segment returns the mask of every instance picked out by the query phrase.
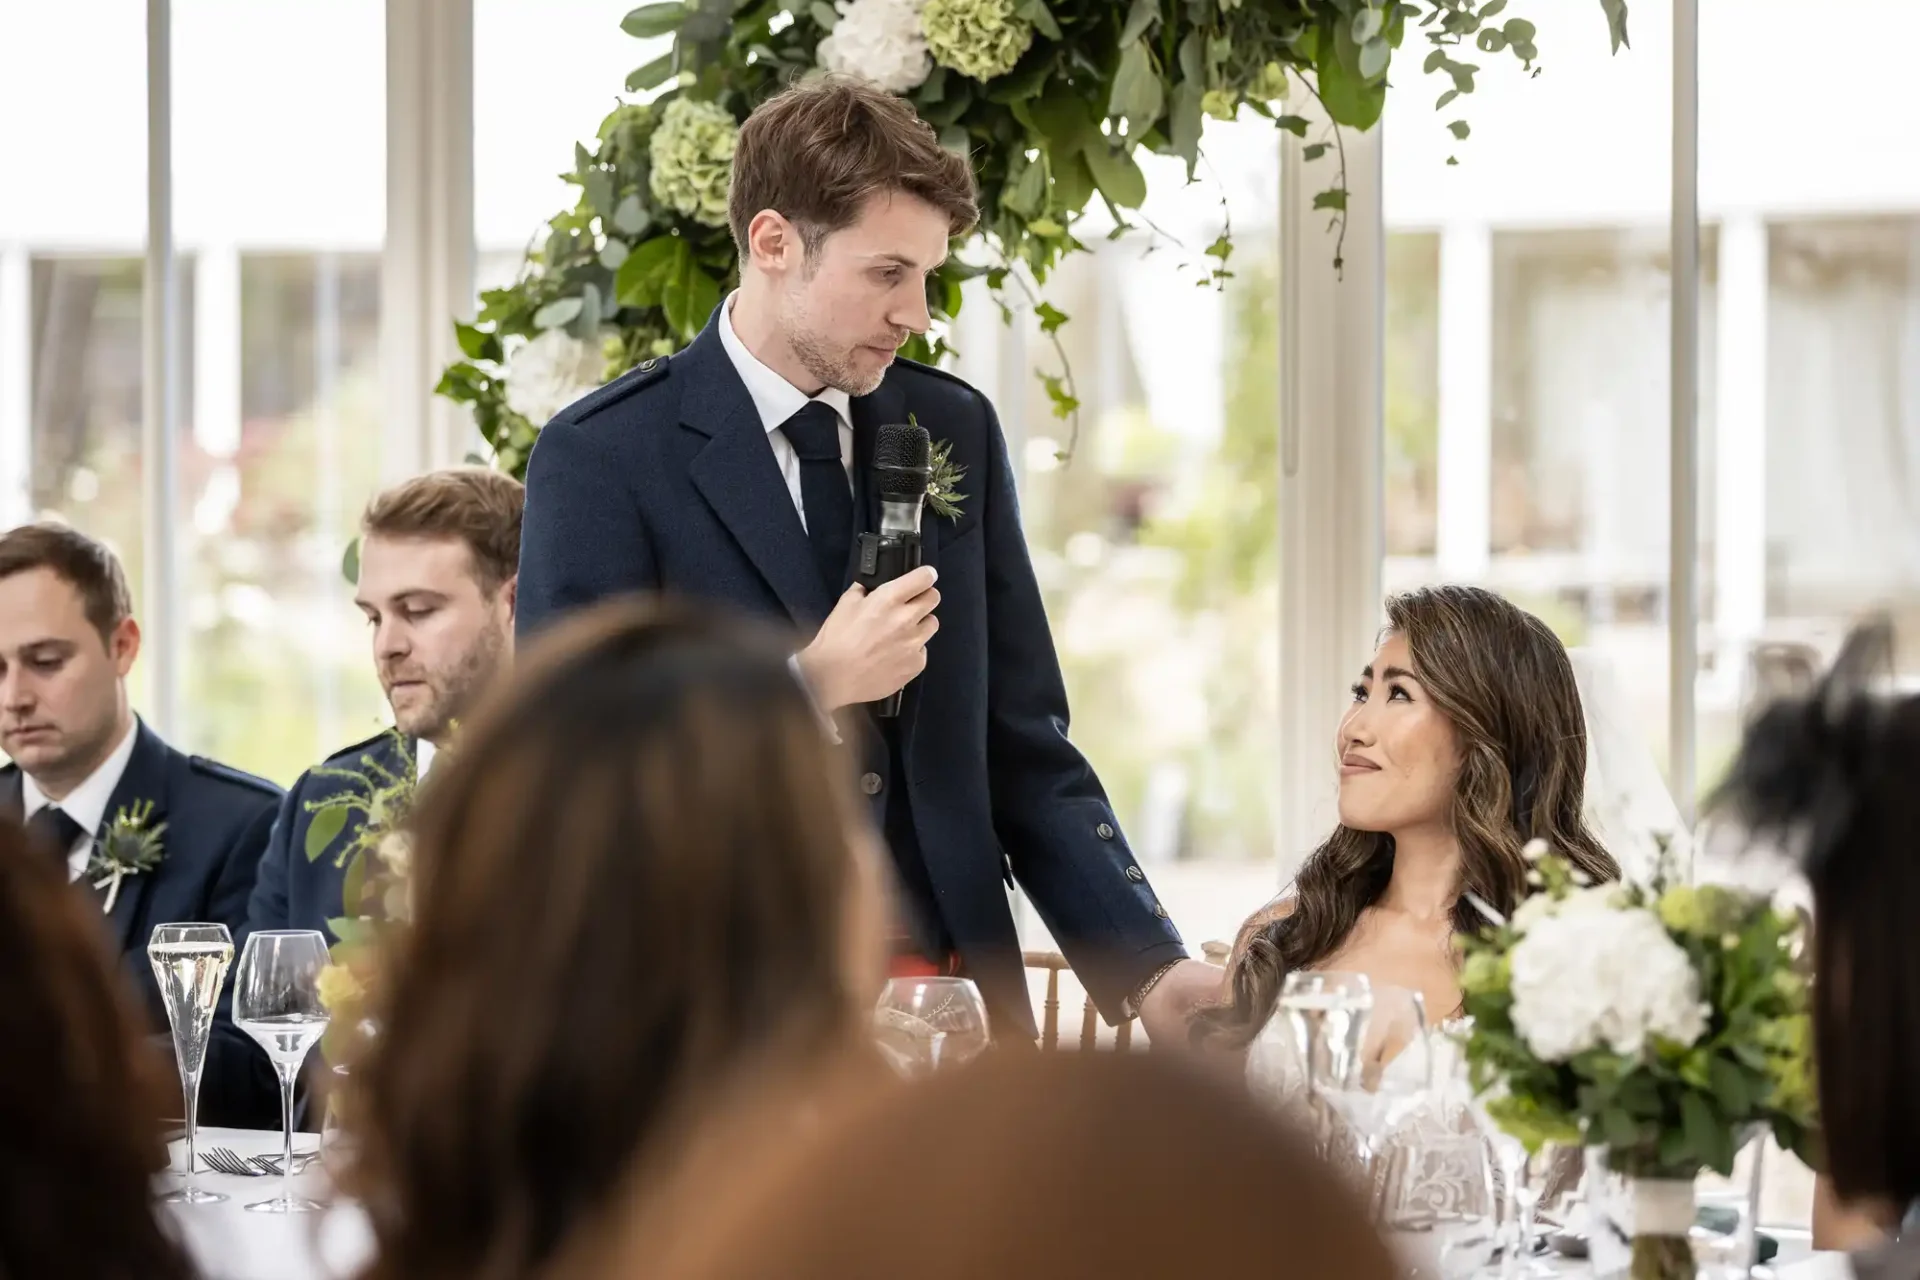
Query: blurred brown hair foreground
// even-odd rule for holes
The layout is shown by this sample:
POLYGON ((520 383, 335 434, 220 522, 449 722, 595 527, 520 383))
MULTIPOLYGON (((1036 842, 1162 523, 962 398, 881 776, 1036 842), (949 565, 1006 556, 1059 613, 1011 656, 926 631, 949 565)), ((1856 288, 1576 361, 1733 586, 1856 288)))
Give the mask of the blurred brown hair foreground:
POLYGON ((186 1258, 157 1224, 150 1179, 166 1165, 160 1125, 169 1102, 180 1105, 157 1053, 149 1052, 90 902, 63 882, 54 867, 11 820, 0 819, 0 971, 8 975, 10 989, 0 1009, 0 1128, 6 1154, 0 1161, 0 1277, 60 1276, 78 1280, 171 1280, 191 1274, 186 1258))
POLYGON ((923 1280, 1155 1280, 1170 1276, 1284 1275, 1290 1280, 1391 1280, 1391 1257, 1335 1174, 1313 1159, 1305 1143, 1237 1089, 1161 1055, 1085 1054, 1001 1055, 915 1087, 892 1090, 796 1149, 745 1148, 733 1185, 714 1186, 708 1202, 684 1216, 670 1241, 643 1224, 609 1275, 697 1280, 848 1280, 902 1276, 923 1280))
POLYGON ((350 1124, 363 1144, 350 1184, 370 1212, 380 1253, 371 1278, 490 1280, 539 1274, 612 1198, 625 1177, 673 1161, 691 1129, 756 1069, 798 1076, 860 1037, 863 1004, 848 943, 857 890, 852 793, 789 666, 782 638, 704 608, 627 601, 584 612, 546 637, 433 773, 415 813, 415 922, 393 970, 372 1057, 356 1072, 350 1124))

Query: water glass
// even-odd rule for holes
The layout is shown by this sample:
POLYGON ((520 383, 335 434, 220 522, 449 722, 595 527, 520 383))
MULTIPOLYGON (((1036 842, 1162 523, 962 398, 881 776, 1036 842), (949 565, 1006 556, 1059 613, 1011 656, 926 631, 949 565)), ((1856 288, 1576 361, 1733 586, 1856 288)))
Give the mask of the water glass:
POLYGON ((876 1042, 883 1056, 904 1076, 915 1077, 960 1066, 980 1056, 991 1043, 985 1004, 974 982, 960 977, 890 979, 877 1002, 875 1013, 876 1042))

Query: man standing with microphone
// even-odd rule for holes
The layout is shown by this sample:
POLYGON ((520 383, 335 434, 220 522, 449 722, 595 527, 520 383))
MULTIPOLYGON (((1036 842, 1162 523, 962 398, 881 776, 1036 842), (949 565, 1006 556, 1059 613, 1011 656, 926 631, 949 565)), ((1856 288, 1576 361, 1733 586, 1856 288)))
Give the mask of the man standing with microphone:
POLYGON ((1184 1041, 1184 1008, 1218 986, 1219 970, 1191 960, 1124 840, 1097 776, 1068 738, 1066 694, 1022 532, 1007 447, 990 402, 956 376, 894 357, 907 335, 927 330, 926 279, 978 217, 972 172, 899 97, 831 76, 795 86, 760 106, 742 127, 733 161, 729 213, 742 282, 684 352, 642 366, 564 410, 543 431, 529 463, 517 626, 522 640, 566 611, 618 593, 653 590, 713 599, 788 622, 810 638, 795 663, 816 701, 842 725, 898 874, 895 974, 963 973, 978 983, 1002 1040, 1036 1034, 1006 885, 1017 878, 1108 1020, 1139 1015, 1152 1038, 1184 1041), (922 508, 926 435, 943 445, 965 481, 946 515, 922 508))

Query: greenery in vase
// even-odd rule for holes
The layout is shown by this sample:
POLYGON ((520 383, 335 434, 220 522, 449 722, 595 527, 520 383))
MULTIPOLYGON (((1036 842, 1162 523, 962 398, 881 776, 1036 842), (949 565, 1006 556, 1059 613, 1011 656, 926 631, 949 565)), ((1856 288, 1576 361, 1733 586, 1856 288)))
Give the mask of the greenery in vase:
MULTIPOLYGON (((1205 117, 1231 119, 1244 107, 1304 139, 1307 159, 1331 158, 1337 173, 1314 202, 1343 230, 1347 198, 1340 131, 1319 130, 1285 104, 1297 93, 1317 97, 1333 124, 1367 130, 1384 108, 1390 63, 1411 31, 1426 36, 1425 72, 1444 78, 1438 110, 1474 89, 1476 54, 1511 55, 1531 69, 1537 57, 1534 23, 1505 13, 1510 0, 839 0, 666 0, 629 12, 622 27, 636 37, 674 36, 671 50, 628 76, 629 93, 660 91, 649 104, 623 103, 604 120, 591 147, 577 143, 566 180, 579 190, 574 204, 548 221, 513 285, 485 292, 476 321, 455 326, 463 358, 445 370, 438 392, 470 406, 498 467, 521 476, 541 424, 573 398, 647 359, 667 355, 690 342, 739 273, 724 210, 728 169, 738 125, 755 106, 794 78, 822 70, 860 73, 909 99, 947 145, 972 157, 980 188, 982 226, 927 283, 936 332, 908 343, 907 357, 936 362, 949 351, 940 329, 960 311, 962 282, 984 274, 1005 316, 1009 289, 1031 305, 1049 338, 1069 319, 1041 297, 1050 269, 1083 247, 1075 228, 1096 197, 1112 216, 1115 237, 1132 228, 1147 194, 1139 150, 1179 157, 1195 179, 1205 117)), ((1040 372, 1057 414, 1072 418, 1080 403, 1063 357, 1056 372, 1040 372)), ((1219 286, 1229 275, 1230 235, 1209 245, 1202 285, 1219 286)), ((1626 43, 1626 0, 1599 0, 1616 51, 1626 43)), ((1466 120, 1448 126, 1465 139, 1466 120)))
POLYGON ((1675 884, 1663 869, 1652 884, 1587 885, 1565 860, 1536 841, 1529 849, 1537 892, 1520 905, 1510 922, 1464 941, 1463 999, 1473 1025, 1465 1049, 1474 1088, 1492 1096, 1487 1110, 1503 1128, 1535 1150, 1547 1143, 1606 1147, 1612 1170, 1636 1178, 1691 1179, 1705 1168, 1729 1175, 1742 1137, 1763 1129, 1803 1158, 1808 1154, 1816 1116, 1802 922, 1756 895, 1724 886, 1675 884))

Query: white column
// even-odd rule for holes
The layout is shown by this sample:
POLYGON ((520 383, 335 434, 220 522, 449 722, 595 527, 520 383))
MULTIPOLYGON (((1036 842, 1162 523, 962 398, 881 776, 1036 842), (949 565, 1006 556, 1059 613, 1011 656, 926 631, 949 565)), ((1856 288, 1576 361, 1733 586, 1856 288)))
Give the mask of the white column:
POLYGON ((1357 666, 1370 652, 1381 619, 1384 243, 1381 203, 1381 129, 1345 136, 1349 196, 1343 272, 1335 271, 1336 244, 1325 213, 1310 208, 1315 193, 1325 185, 1327 166, 1303 161, 1301 139, 1283 138, 1281 189, 1281 474, 1279 479, 1280 685, 1279 868, 1283 881, 1335 822, 1333 744, 1344 690, 1357 666))
POLYGON ((0 529, 10 528, 31 518, 32 471, 31 260, 24 244, 0 245, 0 529))
POLYGON ((1667 781, 1684 825, 1691 831, 1696 812, 1695 792, 1697 723, 1696 704, 1699 638, 1698 561, 1698 499, 1699 223, 1698 218, 1699 0, 1674 0, 1672 15, 1673 38, 1670 257, 1672 275, 1670 307, 1670 381, 1669 700, 1669 756, 1667 781))
POLYGON ((386 439, 382 470, 388 481, 457 461, 467 451, 472 431, 470 416, 458 405, 431 394, 443 368, 459 356, 451 325, 472 315, 474 256, 473 181, 473 0, 388 0, 386 11, 387 155, 387 210, 381 297, 381 356, 386 439))
POLYGON ((1715 674, 1716 693, 1730 701, 1738 696, 1749 644, 1760 636, 1767 618, 1767 408, 1769 255, 1767 226, 1756 212, 1724 215, 1719 228, 1717 314, 1714 561, 1714 635, 1718 658, 1715 674))
POLYGON ((178 266, 173 238, 171 147, 171 9, 169 0, 149 0, 146 7, 147 231, 143 293, 142 447, 144 519, 142 626, 146 639, 141 659, 148 667, 146 719, 163 738, 178 736, 177 697, 183 645, 175 542, 180 404, 179 387, 182 374, 178 266))
POLYGON ((1441 233, 1438 302, 1439 367, 1438 382, 1437 566, 1440 577, 1454 582, 1483 581, 1490 567, 1491 537, 1493 278, 1491 227, 1482 223, 1449 225, 1441 233))

